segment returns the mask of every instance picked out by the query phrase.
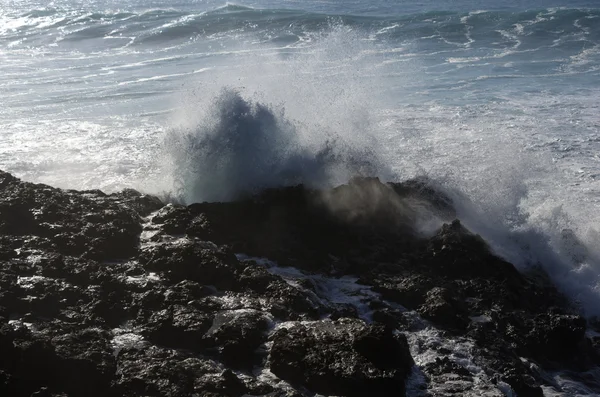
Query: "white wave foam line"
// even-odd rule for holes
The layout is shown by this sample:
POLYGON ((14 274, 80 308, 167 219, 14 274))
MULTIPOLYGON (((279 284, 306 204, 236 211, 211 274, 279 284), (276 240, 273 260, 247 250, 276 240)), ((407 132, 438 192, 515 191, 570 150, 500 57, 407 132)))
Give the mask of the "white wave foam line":
POLYGON ((569 57, 571 61, 570 67, 577 66, 581 66, 589 64, 593 62, 597 62, 600 54, 600 44, 597 44, 591 47, 583 49, 580 53, 569 57))
POLYGON ((397 23, 395 23, 391 25, 380 29, 376 32, 375 31, 375 36, 380 35, 386 34, 389 32, 394 30, 401 26, 397 23))
POLYGON ((149 77, 141 78, 135 80, 131 80, 118 83, 119 86, 142 83, 150 81, 161 80, 172 79, 170 78, 185 76, 192 74, 193 73, 176 73, 174 74, 170 74, 153 76, 149 77))
POLYGON ((137 62, 135 62, 111 66, 105 66, 101 68, 102 70, 125 69, 135 68, 164 63, 164 64, 168 64, 177 61, 182 61, 186 59, 189 55, 178 54, 164 57, 155 57, 137 62))
MULTIPOLYGON (((511 41, 515 43, 511 48, 513 50, 517 50, 515 49, 519 48, 522 43, 517 34, 514 33, 506 30, 496 30, 496 32, 500 33, 502 36, 511 41)), ((515 32, 518 32, 518 29, 515 29, 515 32)))
POLYGON ((488 12, 489 11, 483 10, 476 10, 470 12, 466 15, 460 18, 460 20, 462 24, 466 24, 471 17, 474 16, 488 12))
POLYGON ((184 25, 189 22, 193 21, 201 15, 199 14, 188 14, 190 15, 185 15, 174 20, 170 22, 164 24, 154 29, 151 33, 155 34, 159 34, 162 33, 162 30, 165 29, 178 26, 184 25))
MULTIPOLYGON (((446 58, 448 63, 471 63, 488 60, 500 59, 505 57, 514 55, 532 53, 537 51, 540 49, 516 50, 515 47, 510 49, 488 55, 482 56, 451 57, 446 58)), ((541 63, 550 62, 547 60, 537 61, 526 61, 529 63, 535 63, 539 62, 541 63)), ((551 60, 554 62, 560 61, 560 58, 555 60, 551 60)))
POLYGON ((561 397, 565 396, 574 397, 581 397, 598 396, 598 388, 591 385, 587 386, 579 380, 584 379, 591 383, 595 383, 596 386, 600 384, 600 368, 596 367, 596 368, 583 373, 566 371, 556 371, 545 374, 546 381, 553 386, 543 385, 542 389, 545 397, 561 397))

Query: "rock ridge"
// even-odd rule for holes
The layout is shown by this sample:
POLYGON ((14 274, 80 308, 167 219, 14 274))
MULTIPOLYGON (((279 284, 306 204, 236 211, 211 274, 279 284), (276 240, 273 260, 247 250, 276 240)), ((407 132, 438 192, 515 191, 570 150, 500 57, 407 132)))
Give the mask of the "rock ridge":
POLYGON ((569 392, 556 378, 557 373, 600 394, 598 380, 591 376, 600 364, 600 328, 579 315, 539 268, 525 274, 492 253, 483 239, 467 230, 457 219, 451 200, 423 179, 384 184, 375 178, 356 178, 339 187, 323 191, 300 186, 271 189, 228 203, 169 204, 130 189, 117 193, 66 190, 25 182, 0 170, 0 395, 15 396, 382 396, 499 396, 503 395, 542 396, 544 391, 569 392))

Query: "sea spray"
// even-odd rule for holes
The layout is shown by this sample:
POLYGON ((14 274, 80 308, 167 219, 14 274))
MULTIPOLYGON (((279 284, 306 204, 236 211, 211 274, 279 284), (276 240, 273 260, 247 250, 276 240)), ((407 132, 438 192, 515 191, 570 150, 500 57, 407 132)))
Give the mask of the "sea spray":
POLYGON ((244 99, 238 91, 231 89, 223 89, 196 127, 175 129, 170 131, 165 142, 167 150, 170 155, 176 194, 186 202, 223 201, 233 200, 244 194, 251 194, 267 188, 304 184, 314 187, 320 187, 342 183, 355 175, 369 175, 378 173, 377 159, 368 149, 336 144, 336 139, 325 139, 320 147, 311 147, 304 145, 299 138, 298 126, 287 119, 283 109, 278 109, 256 102, 244 99))
MULTIPOLYGON (((459 217, 468 228, 486 239, 497 254, 511 261, 524 271, 539 266, 546 270, 566 294, 588 315, 599 315, 598 267, 598 235, 590 222, 598 215, 581 216, 583 210, 569 201, 572 196, 557 187, 569 185, 549 153, 533 146, 515 125, 539 123, 521 112, 531 104, 501 100, 478 105, 434 104, 424 107, 411 104, 410 79, 423 79, 425 73, 414 64, 404 63, 398 71, 408 79, 404 90, 406 94, 392 110, 384 100, 386 76, 368 72, 372 65, 385 58, 385 46, 368 42, 368 33, 333 23, 328 29, 303 49, 280 53, 261 52, 243 55, 234 75, 229 67, 212 71, 212 80, 198 79, 180 102, 166 139, 167 157, 163 168, 172 177, 175 195, 186 202, 231 200, 243 193, 251 193, 264 188, 302 183, 314 187, 334 186, 346 182, 355 175, 376 176, 384 180, 403 180, 414 177, 423 177, 453 198, 459 217)), ((433 218, 423 229, 432 234, 440 220, 433 218)))
POLYGON ((356 175, 390 177, 389 169, 382 160, 380 143, 375 137, 378 127, 373 119, 374 111, 380 106, 375 75, 366 79, 362 73, 369 63, 363 53, 373 45, 363 41, 364 33, 333 23, 312 47, 310 52, 297 52, 287 56, 258 54, 244 56, 245 66, 234 75, 227 69, 214 71, 212 80, 199 79, 190 82, 192 87, 177 104, 173 117, 173 126, 166 135, 162 167, 170 170, 174 191, 187 202, 231 200, 243 193, 251 193, 264 188, 300 184, 316 187, 333 186, 347 181, 356 175))
MULTIPOLYGON (((101 189, 109 194, 130 186, 150 194, 165 191, 188 202, 202 200, 205 192, 219 191, 225 196, 280 183, 344 184, 356 164, 367 164, 361 174, 378 176, 383 180, 405 180, 421 175, 451 198, 463 225, 484 238, 494 250, 524 272, 541 267, 588 317, 599 313, 600 235, 598 79, 600 60, 600 11, 596 0, 520 2, 416 1, 325 2, 260 0, 251 7, 205 1, 128 0, 95 0, 87 2, 26 0, 6 3, 0 11, 0 89, 2 97, 0 144, 0 168, 32 182, 73 189, 101 189), (251 112, 242 124, 274 125, 288 152, 259 145, 263 153, 278 154, 277 160, 260 159, 264 168, 294 170, 277 176, 251 169, 256 160, 226 164, 198 149, 212 121, 219 120, 217 103, 224 88, 251 112), (216 162, 222 175, 212 175, 214 187, 198 176, 200 170, 213 171, 206 159, 216 162), (228 177, 240 173, 251 177, 245 179, 228 177)), ((578 393, 568 386, 554 395, 574 394, 595 395, 598 388, 578 393)), ((251 158, 223 148, 224 159, 251 158)), ((563 374, 551 374, 552 382, 564 386, 563 374)), ((439 228, 439 221, 433 218, 425 233, 439 228)), ((579 380, 598 378, 597 374, 576 374, 579 380)))
POLYGON ((534 182, 523 175, 517 179, 514 174, 504 174, 504 178, 494 179, 497 184, 486 184, 482 186, 488 190, 485 194, 471 190, 469 195, 464 192, 468 186, 467 181, 442 182, 438 185, 452 200, 457 211, 457 215, 470 230, 481 235, 485 239, 496 254, 508 260, 523 272, 530 272, 540 268, 547 273, 563 293, 569 298, 575 309, 590 317, 600 316, 600 257, 596 248, 600 243, 600 237, 596 229, 583 220, 575 221, 568 210, 561 205, 551 201, 544 203, 535 198, 529 187, 534 182))

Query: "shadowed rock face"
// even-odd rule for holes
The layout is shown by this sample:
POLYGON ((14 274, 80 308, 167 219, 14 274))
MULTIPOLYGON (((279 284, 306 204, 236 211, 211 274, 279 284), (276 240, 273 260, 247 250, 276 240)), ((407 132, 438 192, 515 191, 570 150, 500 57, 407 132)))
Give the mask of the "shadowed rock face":
POLYGON ((393 335, 391 330, 383 327, 367 326, 361 320, 345 318, 334 321, 320 321, 297 324, 276 331, 272 337, 273 345, 270 352, 269 364, 272 372, 281 378, 296 384, 301 384, 319 393, 327 395, 362 396, 366 395, 395 396, 403 394, 406 374, 411 369, 412 359, 409 353, 406 338, 402 335, 393 335))
MULTIPOLYGON (((403 396, 409 376, 421 395, 499 395, 495 388, 506 384, 520 395, 542 395, 540 386, 549 384, 543 370, 567 369, 580 374, 598 365, 598 343, 585 320, 570 310, 567 303, 540 271, 525 276, 489 251, 487 244, 456 221, 450 200, 421 181, 382 185, 377 179, 358 179, 329 191, 308 190, 301 186, 271 190, 230 203, 204 203, 187 206, 165 205, 156 198, 128 190, 110 196, 98 191, 68 191, 23 182, 9 174, 0 173, 0 396, 231 396, 254 395, 282 396, 343 395, 403 396), (466 365, 444 347, 443 340, 470 344, 472 364, 466 365), (441 225, 433 235, 422 235, 421 223, 441 225), (438 358, 426 362, 420 353, 427 346, 438 358), (434 333, 442 340, 433 347, 422 335, 434 333)), ((582 378, 592 390, 600 386, 582 378)))

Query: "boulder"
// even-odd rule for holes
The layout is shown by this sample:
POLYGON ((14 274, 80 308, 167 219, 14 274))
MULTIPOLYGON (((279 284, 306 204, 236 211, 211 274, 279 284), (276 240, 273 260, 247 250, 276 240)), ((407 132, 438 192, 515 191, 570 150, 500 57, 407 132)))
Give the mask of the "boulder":
POLYGON ((352 396, 374 395, 381 396, 402 396, 405 392, 405 380, 411 370, 413 363, 405 338, 401 335, 395 335, 388 329, 367 325, 359 319, 340 319, 335 321, 323 321, 295 324, 289 327, 278 329, 271 338, 273 344, 269 356, 270 370, 279 377, 291 383, 305 387, 313 392, 322 394, 352 396))
POLYGON ((234 272, 239 265, 237 260, 233 254, 220 249, 213 244, 186 239, 176 242, 152 245, 144 249, 139 256, 140 261, 148 271, 161 273, 174 282, 185 280, 195 281, 203 285, 213 285, 220 288, 229 289, 233 286, 235 279, 234 272))
POLYGON ((247 390, 246 386, 234 373, 212 360, 203 358, 180 351, 156 347, 150 347, 143 349, 124 349, 118 354, 117 361, 119 369, 114 384, 115 390, 123 397, 151 396, 162 397, 188 397, 192 395, 213 396, 240 396, 245 394, 247 390))
POLYGON ((257 351, 262 343, 266 342, 267 337, 266 332, 270 325, 270 320, 260 311, 249 309, 244 309, 240 310, 230 310, 217 313, 213 320, 212 326, 206 333, 204 337, 206 345, 217 351, 219 359, 231 368, 237 370, 242 369, 247 371, 251 371, 253 367, 259 363, 261 357, 259 356, 257 351))

